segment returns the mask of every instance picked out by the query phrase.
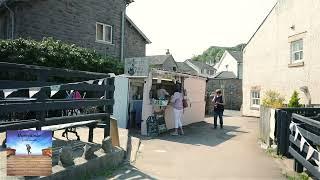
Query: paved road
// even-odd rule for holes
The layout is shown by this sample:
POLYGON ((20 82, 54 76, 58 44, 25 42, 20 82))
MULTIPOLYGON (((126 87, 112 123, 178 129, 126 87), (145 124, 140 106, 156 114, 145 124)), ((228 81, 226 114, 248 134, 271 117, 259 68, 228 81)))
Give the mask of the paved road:
MULTIPOLYGON (((207 118, 205 122, 194 124, 185 128, 185 136, 174 137, 169 135, 164 135, 156 139, 142 140, 141 152, 136 163, 132 166, 126 166, 114 173, 111 179, 184 179, 198 179, 196 180, 206 179, 285 179, 282 175, 279 166, 258 146, 257 132, 258 126, 256 118, 240 117, 238 112, 226 112, 225 123, 225 130, 217 129, 215 130, 211 128, 212 118, 207 118)), ((101 176, 99 179, 107 179, 101 176)))

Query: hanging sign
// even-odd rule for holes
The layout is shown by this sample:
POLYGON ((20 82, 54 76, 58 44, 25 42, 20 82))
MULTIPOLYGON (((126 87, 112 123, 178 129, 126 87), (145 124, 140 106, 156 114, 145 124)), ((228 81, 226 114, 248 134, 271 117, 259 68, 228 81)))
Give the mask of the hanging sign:
POLYGON ((149 72, 149 61, 145 58, 129 58, 125 59, 125 70, 124 74, 126 74, 132 76, 148 76, 149 72))

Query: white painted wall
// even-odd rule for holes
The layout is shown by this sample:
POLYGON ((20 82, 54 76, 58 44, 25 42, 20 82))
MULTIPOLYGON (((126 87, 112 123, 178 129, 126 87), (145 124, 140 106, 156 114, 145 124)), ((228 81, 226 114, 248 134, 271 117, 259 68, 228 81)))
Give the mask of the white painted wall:
POLYGON ((250 109, 250 91, 253 86, 261 86, 261 97, 269 89, 278 91, 285 96, 287 102, 288 102, 294 90, 298 91, 302 99, 301 103, 307 103, 305 96, 299 89, 302 86, 308 86, 311 94, 313 104, 320 104, 320 81, 319 77, 320 73, 320 20, 320 0, 314 0, 302 1, 300 0, 279 0, 277 5, 250 43, 246 47, 244 52, 243 83, 243 114, 250 116, 259 116, 259 111, 250 109), (288 67, 290 60, 290 36, 304 32, 304 66, 296 67, 288 67), (291 25, 295 25, 295 30, 290 29, 291 25))
MULTIPOLYGON (((217 69, 217 73, 219 73, 223 71, 227 71, 232 72, 237 76, 238 76, 238 63, 236 59, 226 51, 225 52, 220 61, 216 67, 217 69), (226 67, 227 65, 228 67, 228 68, 226 67)), ((242 77, 241 73, 240 76, 241 77, 242 77)), ((239 72, 240 74, 240 71, 239 72)))

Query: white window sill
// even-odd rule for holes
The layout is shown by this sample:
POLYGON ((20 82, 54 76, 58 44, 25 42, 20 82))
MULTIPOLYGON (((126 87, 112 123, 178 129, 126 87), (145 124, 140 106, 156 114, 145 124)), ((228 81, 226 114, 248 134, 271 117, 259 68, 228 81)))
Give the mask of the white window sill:
POLYGON ((288 66, 289 68, 294 67, 300 67, 304 66, 304 61, 295 61, 295 62, 288 64, 288 66))
POLYGON ((259 111, 260 109, 260 107, 258 106, 252 106, 251 105, 250 110, 255 110, 259 111))
POLYGON ((97 43, 111 45, 115 45, 113 43, 105 41, 98 40, 94 41, 97 43))

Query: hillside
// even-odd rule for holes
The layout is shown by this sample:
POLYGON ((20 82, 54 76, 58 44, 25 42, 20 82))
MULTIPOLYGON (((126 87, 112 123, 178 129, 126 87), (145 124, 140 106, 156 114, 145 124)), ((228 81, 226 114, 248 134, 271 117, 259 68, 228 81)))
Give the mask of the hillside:
POLYGON ((211 61, 214 65, 215 64, 219 61, 223 54, 225 50, 236 51, 240 51, 244 48, 246 44, 240 44, 234 47, 226 47, 212 46, 205 51, 204 50, 203 54, 196 56, 193 57, 192 60, 205 62, 210 63, 211 61))

